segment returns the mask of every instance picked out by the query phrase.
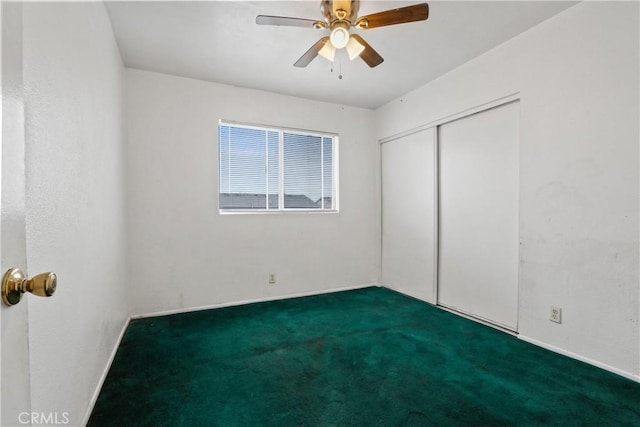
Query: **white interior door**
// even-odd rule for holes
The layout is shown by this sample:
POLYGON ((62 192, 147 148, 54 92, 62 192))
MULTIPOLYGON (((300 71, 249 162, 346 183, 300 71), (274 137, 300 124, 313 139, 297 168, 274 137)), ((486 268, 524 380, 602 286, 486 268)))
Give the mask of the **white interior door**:
POLYGON ((431 128, 381 145, 382 170, 382 185, 383 189, 382 206, 383 229, 382 234, 382 278, 384 285, 423 300, 435 303, 434 259, 435 253, 435 130, 431 128))
MULTIPOLYGON (((1 149, 0 248, 0 279, 6 270, 15 267, 26 270, 25 207, 25 141, 22 75, 22 6, 20 2, 0 2, 0 55, 2 59, 0 71, 1 91, 1 114, 2 122, 0 136, 1 149)), ((31 397, 30 391, 27 301, 24 297, 22 302, 12 307, 5 306, 0 302, 0 324, 1 330, 0 351, 1 355, 0 372, 1 383, 0 392, 0 426, 30 425, 31 397)))
POLYGON ((515 331, 517 326, 519 247, 519 201, 518 197, 519 179, 519 102, 513 102, 441 125, 439 131, 439 239, 438 304, 486 320, 515 331))

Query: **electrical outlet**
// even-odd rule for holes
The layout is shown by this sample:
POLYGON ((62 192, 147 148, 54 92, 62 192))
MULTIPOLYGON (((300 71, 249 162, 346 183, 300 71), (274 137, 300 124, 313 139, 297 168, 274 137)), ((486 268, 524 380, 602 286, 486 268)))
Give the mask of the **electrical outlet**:
POLYGON ((550 315, 550 321, 558 323, 561 323, 562 319, 562 311, 561 307, 551 306, 550 315))
POLYGON ((269 284, 275 284, 276 282, 276 277, 275 273, 270 273, 269 276, 269 284))

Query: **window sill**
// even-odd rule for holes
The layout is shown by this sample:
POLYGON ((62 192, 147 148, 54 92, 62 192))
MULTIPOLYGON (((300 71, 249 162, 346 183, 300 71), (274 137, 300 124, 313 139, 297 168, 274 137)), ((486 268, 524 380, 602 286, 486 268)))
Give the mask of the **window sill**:
POLYGON ((252 215, 265 215, 263 214, 271 215, 275 214, 276 215, 285 214, 283 215, 298 214, 335 214, 339 213, 339 210, 329 210, 307 209, 299 209, 277 210, 247 210, 240 209, 236 210, 218 210, 220 215, 243 215, 247 214, 252 215))

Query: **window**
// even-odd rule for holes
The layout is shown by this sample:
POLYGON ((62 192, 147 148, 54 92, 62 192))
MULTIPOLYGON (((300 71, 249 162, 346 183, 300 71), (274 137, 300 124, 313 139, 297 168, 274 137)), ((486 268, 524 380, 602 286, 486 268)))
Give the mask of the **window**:
POLYGON ((337 136, 312 132, 225 123, 221 121, 219 125, 219 210, 224 211, 292 211, 296 210, 329 211, 337 211, 337 136))

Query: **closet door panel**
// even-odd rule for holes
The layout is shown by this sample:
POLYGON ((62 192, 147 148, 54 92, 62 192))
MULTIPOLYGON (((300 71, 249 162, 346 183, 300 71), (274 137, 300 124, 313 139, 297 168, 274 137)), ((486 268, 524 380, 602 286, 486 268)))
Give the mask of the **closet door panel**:
POLYGON ((512 330, 517 330, 519 243, 519 201, 518 196, 519 180, 519 102, 514 102, 459 119, 439 127, 439 239, 438 303, 442 305, 492 322, 512 330))
POLYGON ((382 280, 384 285, 411 296, 430 302, 435 303, 434 261, 435 251, 435 130, 431 128, 381 145, 382 169, 382 280))

